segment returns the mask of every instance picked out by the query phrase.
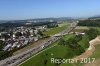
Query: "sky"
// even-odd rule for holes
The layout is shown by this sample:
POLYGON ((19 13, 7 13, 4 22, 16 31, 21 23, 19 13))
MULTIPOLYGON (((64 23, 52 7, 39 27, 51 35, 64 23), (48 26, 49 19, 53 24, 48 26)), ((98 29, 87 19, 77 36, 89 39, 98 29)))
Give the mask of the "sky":
POLYGON ((29 19, 38 18, 42 18, 57 17, 87 17, 96 15, 100 15, 100 0, 0 0, 0 20, 10 20, 25 19, 29 19))

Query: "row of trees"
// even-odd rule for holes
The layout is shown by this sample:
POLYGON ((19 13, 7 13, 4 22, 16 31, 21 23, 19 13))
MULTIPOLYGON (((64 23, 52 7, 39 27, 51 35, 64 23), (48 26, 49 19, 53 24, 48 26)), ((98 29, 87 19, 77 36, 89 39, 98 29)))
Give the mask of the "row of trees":
POLYGON ((100 31, 96 29, 92 28, 90 29, 85 31, 86 35, 88 36, 89 40, 91 40, 95 38, 99 35, 100 35, 100 31))
POLYGON ((98 35, 100 35, 100 32, 96 29, 91 28, 90 30, 86 30, 85 33, 85 35, 84 36, 80 35, 77 35, 68 39, 69 40, 65 40, 62 38, 61 40, 60 38, 59 45, 65 46, 67 46, 65 47, 70 49, 68 52, 67 50, 68 54, 67 58, 71 58, 77 55, 79 55, 85 51, 85 49, 89 47, 89 41, 93 39, 98 35))
MULTIPOLYGON (((78 55, 84 52, 86 50, 82 48, 84 47, 80 47, 82 46, 78 43, 81 39, 82 41, 82 35, 75 35, 77 36, 67 39, 69 40, 60 39, 59 45, 67 46, 67 48, 70 48, 69 54, 71 54, 69 57, 69 58, 74 57, 72 56, 78 55), (72 51, 72 52, 71 53, 71 51, 72 51), (73 51, 74 51, 74 52, 73 53, 73 51)), ((67 58, 68 58, 68 57, 67 57, 67 58)))
POLYGON ((12 52, 6 51, 1 50, 4 48, 5 44, 4 42, 0 40, 0 60, 7 58, 7 57, 12 55, 12 52))
POLYGON ((80 20, 78 24, 78 26, 89 26, 100 27, 100 20, 91 20, 87 19, 89 20, 80 20))
POLYGON ((71 47, 72 48, 77 48, 79 46, 78 43, 81 39, 82 41, 82 35, 77 35, 74 37, 70 38, 67 40, 65 41, 62 37, 60 40, 59 45, 65 45, 66 46, 67 45, 71 47))

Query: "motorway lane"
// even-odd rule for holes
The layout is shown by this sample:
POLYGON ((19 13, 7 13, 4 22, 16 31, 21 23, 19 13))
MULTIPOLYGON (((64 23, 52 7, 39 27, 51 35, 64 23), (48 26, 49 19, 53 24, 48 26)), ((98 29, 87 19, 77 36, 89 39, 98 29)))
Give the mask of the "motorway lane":
POLYGON ((21 53, 22 54, 15 55, 17 56, 13 56, 9 58, 7 58, 7 59, 0 62, 0 66, 16 66, 14 65, 18 64, 24 60, 28 58, 32 55, 42 50, 44 48, 42 46, 46 47, 51 44, 51 43, 56 41, 57 39, 58 41, 58 37, 51 37, 48 41, 44 43, 33 48, 21 53))
POLYGON ((22 53, 15 56, 10 57, 1 61, 0 62, 0 66, 15 66, 22 62, 23 61, 27 59, 34 54, 35 54, 42 50, 43 48, 48 46, 54 42, 58 40, 62 37, 62 35, 66 34, 64 33, 68 34, 68 32, 69 32, 76 27, 77 24, 75 23, 76 24, 72 23, 70 27, 62 32, 58 33, 59 34, 61 35, 59 36, 55 36, 49 37, 51 38, 47 41, 43 43, 42 44, 35 47, 27 50, 28 51, 22 52, 22 53))
POLYGON ((58 44, 56 44, 52 46, 43 50, 38 53, 37 53, 31 57, 19 64, 17 65, 19 66, 29 60, 34 57, 47 50, 51 48, 56 46, 58 44))

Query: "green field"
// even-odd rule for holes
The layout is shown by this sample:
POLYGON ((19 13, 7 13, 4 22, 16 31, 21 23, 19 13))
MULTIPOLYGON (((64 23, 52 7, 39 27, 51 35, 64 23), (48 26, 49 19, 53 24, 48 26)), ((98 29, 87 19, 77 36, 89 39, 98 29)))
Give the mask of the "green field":
MULTIPOLYGON (((19 66, 73 66, 73 64, 70 64, 69 63, 65 64, 62 64, 58 65, 60 64, 51 63, 51 58, 65 58, 63 59, 73 58, 77 52, 78 51, 72 51, 74 50, 68 47, 70 46, 67 46, 59 45, 59 40, 53 43, 53 44, 48 47, 48 48, 51 47, 53 48, 50 48, 50 49, 43 51, 45 52, 43 52, 39 54, 34 57, 33 57, 29 60, 19 66), (52 47, 53 45, 54 47, 52 47), (54 46, 54 45, 55 45, 56 46, 54 46)), ((75 36, 76 35, 70 34, 65 36, 62 38, 65 40, 67 40, 75 36)), ((85 40, 82 40, 83 41, 85 42, 85 40)), ((74 65, 78 65, 76 64, 74 64, 74 65)), ((85 39, 85 37, 83 38, 85 39)), ((47 48, 46 47, 46 49, 47 49, 47 48)), ((34 56, 34 55, 33 54, 33 56, 34 56)))
POLYGON ((58 24, 59 28, 60 27, 70 24, 66 22, 58 24))
POLYGON ((89 28, 90 27, 82 26, 78 26, 72 31, 75 32, 83 32, 84 30, 88 30, 89 28))
POLYGON ((91 56, 89 57, 92 58, 100 59, 100 44, 95 46, 95 50, 91 56))
MULTIPOLYGON (((95 60, 96 60, 100 59, 100 44, 95 46, 95 50, 91 56, 87 58, 95 58, 95 60)), ((83 64, 79 62, 80 63, 75 64, 78 66, 84 66, 85 64, 84 62, 83 64)))
MULTIPOLYGON (((67 58, 67 56, 69 53, 70 49, 66 46, 58 45, 59 41, 54 42, 51 46, 48 47, 48 48, 54 45, 57 45, 49 49, 34 57, 29 60, 21 65, 19 66, 55 66, 55 64, 51 63, 51 59, 52 57, 55 58, 67 58), (44 64, 45 60, 49 60, 48 61, 46 65, 44 64)), ((70 38, 74 36, 72 35, 66 35, 65 37, 69 36, 67 37, 70 38)))
POLYGON ((100 31, 100 27, 92 27, 94 28, 100 31))
POLYGON ((45 31, 42 33, 48 36, 50 36, 58 33, 64 31, 62 30, 68 29, 66 28, 70 25, 66 23, 61 23, 63 24, 59 24, 58 27, 52 28, 47 29, 47 31, 45 31))
MULTIPOLYGON (((82 38, 76 43, 73 41, 69 41, 75 39, 76 42, 80 37, 79 38, 74 34, 69 34, 64 36, 63 37, 64 41, 62 39, 55 42, 48 47, 44 49, 45 51, 35 56, 33 55, 35 57, 33 57, 24 63, 19 66, 81 66, 85 65, 79 62, 77 63, 71 63, 73 64, 69 63, 63 63, 59 64, 55 63, 51 63, 51 58, 56 58, 65 59, 69 59, 70 57, 70 59, 75 57, 79 55, 85 51, 89 46, 89 39, 88 34, 83 35, 85 36, 81 36, 82 38), (73 46, 71 49, 71 45, 72 43, 75 47, 75 44, 77 44, 75 48, 73 46), (63 42, 61 42, 62 40, 63 42), (48 50, 45 50, 46 49, 48 50)), ((97 58, 96 59, 100 58, 100 52, 99 54, 100 46, 99 44, 98 46, 97 44, 96 49, 92 56, 89 57, 93 58, 97 58)), ((96 27, 98 30, 100 29, 96 27)))
MULTIPOLYGON (((81 47, 85 49, 88 48, 89 44, 89 42, 88 44, 89 40, 87 36, 83 36, 82 40, 78 42, 81 47)), ((61 64, 60 66, 82 66, 83 64, 79 62, 75 63, 72 64, 70 63, 61 64)), ((73 54, 75 52, 74 50, 73 54)), ((71 34, 71 36, 72 36, 72 35, 71 34)), ((73 35, 73 37, 74 37, 74 36, 73 35)), ((67 38, 66 37, 66 39, 67 39, 67 38)))

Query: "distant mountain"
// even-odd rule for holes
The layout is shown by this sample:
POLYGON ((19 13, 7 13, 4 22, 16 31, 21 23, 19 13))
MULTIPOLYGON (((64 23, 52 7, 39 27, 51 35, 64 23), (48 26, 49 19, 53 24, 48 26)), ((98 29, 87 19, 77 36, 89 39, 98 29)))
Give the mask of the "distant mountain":
POLYGON ((32 19, 20 20, 1 20, 0 23, 4 23, 8 22, 12 23, 21 22, 43 22, 50 21, 48 22, 57 21, 66 21, 75 20, 73 18, 69 17, 61 17, 57 18, 42 18, 32 19))
POLYGON ((2 20, 1 19, 0 24, 2 23, 5 23, 9 21, 7 20, 2 20))
POLYGON ((52 21, 64 21, 69 20, 73 20, 73 18, 69 17, 62 17, 58 18, 45 18, 33 19, 28 19, 28 21, 39 22, 52 21))

